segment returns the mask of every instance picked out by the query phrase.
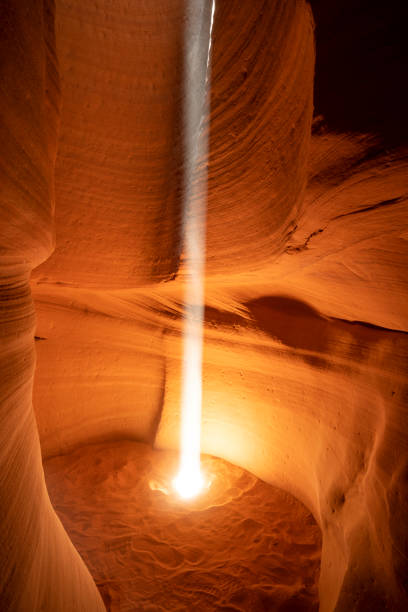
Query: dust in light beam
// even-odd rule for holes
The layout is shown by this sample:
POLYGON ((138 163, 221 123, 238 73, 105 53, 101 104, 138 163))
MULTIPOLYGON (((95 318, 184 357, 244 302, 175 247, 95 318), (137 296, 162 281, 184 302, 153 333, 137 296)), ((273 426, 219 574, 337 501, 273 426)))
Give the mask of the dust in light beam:
POLYGON ((191 498, 198 494, 205 484, 200 465, 202 382, 202 361, 206 224, 208 137, 210 75, 210 61, 213 23, 215 8, 215 0, 189 0, 184 45, 184 160, 185 158, 183 193, 183 243, 185 266, 185 276, 182 379, 181 412, 180 463, 178 474, 173 482, 174 487, 182 498, 191 498))

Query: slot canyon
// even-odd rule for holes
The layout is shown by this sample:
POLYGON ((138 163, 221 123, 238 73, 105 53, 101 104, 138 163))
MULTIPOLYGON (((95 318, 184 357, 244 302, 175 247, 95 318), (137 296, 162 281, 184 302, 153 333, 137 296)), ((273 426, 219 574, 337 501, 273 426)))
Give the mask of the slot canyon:
POLYGON ((124 0, 0 0, 0 610, 5 612, 194 611, 379 612, 408 610, 408 156, 406 18, 404 3, 391 0, 214 0, 124 0), (208 152, 197 161, 195 188, 206 201, 202 363, 201 462, 207 485, 194 500, 181 500, 168 485, 176 474, 180 445, 184 300, 188 275, 183 230, 186 166, 186 41, 190 5, 202 7, 207 26, 212 5, 208 89, 190 88, 205 110, 199 132, 208 139, 208 152))

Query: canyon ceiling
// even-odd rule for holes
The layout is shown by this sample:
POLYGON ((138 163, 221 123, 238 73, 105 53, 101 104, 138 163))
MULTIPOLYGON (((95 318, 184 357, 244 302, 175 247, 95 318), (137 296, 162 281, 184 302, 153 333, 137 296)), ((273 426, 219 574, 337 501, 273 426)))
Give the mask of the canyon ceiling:
MULTIPOLYGON (((407 397, 408 333, 407 99, 402 11, 398 3, 312 0, 217 0, 213 33, 208 173, 208 198, 202 450, 238 465, 299 498, 313 513, 323 533, 320 584, 320 610, 402 610, 408 608, 407 397)), ((183 153, 183 30, 186 12, 185 0, 55 0, 7 0, 0 5, 0 194, 0 545, 1 595, 5 610, 89 611, 105 609, 95 584, 55 514, 45 487, 42 460, 71 451, 84 443, 133 439, 165 449, 178 448, 181 332, 183 305, 182 201, 183 153)))

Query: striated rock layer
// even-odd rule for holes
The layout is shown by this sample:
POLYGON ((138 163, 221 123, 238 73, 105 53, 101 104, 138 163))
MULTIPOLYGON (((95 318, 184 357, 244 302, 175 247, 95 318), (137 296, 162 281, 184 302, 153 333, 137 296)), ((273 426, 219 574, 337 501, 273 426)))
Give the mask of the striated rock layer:
MULTIPOLYGON (((202 451, 222 457, 295 495, 313 512, 323 535, 319 596, 321 610, 398 610, 407 608, 407 422, 407 174, 406 93, 401 86, 403 21, 394 3, 314 2, 257 0, 237 3, 217 0, 213 38, 209 175, 202 451)), ((58 88, 51 7, 34 1, 28 3, 8 2, 2 8, 2 130, 0 256, 3 329, 2 359, 1 498, 5 511, 2 532, 2 586, 9 609, 24 609, 24 596, 48 610, 99 609, 102 604, 84 566, 66 538, 48 502, 41 469, 39 445, 31 408, 33 366, 33 310, 27 282, 31 270, 51 254, 53 242, 53 179, 55 175, 56 251, 32 273, 31 284, 37 315, 34 403, 44 459, 67 452, 82 444, 131 438, 165 449, 178 447, 183 278, 180 235, 182 161, 182 38, 185 4, 180 0, 150 2, 56 1, 56 28, 62 103, 58 154, 54 174, 58 88)))
POLYGON ((32 390, 35 361, 34 338, 35 316, 29 283, 30 271, 51 253, 53 241, 53 166, 55 157, 57 109, 59 95, 54 40, 54 19, 52 2, 32 1, 23 3, 3 3, 0 10, 1 44, 0 100, 2 120, 0 126, 2 153, 0 166, 2 195, 0 211, 0 525, 0 606, 2 610, 66 610, 103 610, 103 603, 88 571, 64 530, 51 505, 45 484, 38 433, 32 406, 32 390))

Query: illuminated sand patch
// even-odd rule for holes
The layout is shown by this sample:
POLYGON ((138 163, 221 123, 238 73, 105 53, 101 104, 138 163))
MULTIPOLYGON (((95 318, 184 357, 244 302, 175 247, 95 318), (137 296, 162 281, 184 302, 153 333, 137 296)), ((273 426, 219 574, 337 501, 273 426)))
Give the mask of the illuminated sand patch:
POLYGON ((52 501, 75 546, 88 566, 110 611, 151 611, 232 610, 253 612, 268 610, 305 611, 318 609, 317 581, 319 572, 321 544, 320 531, 313 518, 304 506, 290 495, 261 481, 248 472, 221 459, 203 455, 202 470, 212 480, 211 484, 199 497, 186 502, 170 491, 168 495, 161 491, 171 482, 178 459, 176 453, 152 451, 147 445, 129 442, 116 442, 83 447, 68 455, 45 461, 46 480, 52 501))

